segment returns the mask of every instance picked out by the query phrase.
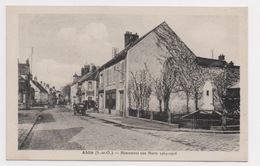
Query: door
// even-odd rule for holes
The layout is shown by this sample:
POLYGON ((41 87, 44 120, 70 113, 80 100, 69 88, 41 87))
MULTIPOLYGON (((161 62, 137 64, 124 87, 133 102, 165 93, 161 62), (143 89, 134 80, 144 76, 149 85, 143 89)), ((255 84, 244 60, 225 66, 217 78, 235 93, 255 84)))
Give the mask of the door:
POLYGON ((124 111, 124 92, 122 91, 120 91, 120 111, 123 117, 124 111))

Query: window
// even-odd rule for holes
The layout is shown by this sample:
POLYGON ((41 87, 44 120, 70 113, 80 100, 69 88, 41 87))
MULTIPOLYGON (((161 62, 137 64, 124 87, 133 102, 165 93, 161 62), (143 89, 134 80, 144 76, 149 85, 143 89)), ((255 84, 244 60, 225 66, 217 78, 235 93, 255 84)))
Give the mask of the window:
POLYGON ((110 84, 112 84, 113 80, 113 67, 110 67, 110 84))
POLYGON ((116 64, 112 67, 113 71, 113 83, 117 82, 116 81, 116 65, 118 64, 116 64))
POLYGON ((206 94, 208 97, 209 95, 209 91, 207 89, 206 94))
POLYGON ((103 84, 103 73, 100 73, 100 84, 103 84))
POLYGON ((120 70, 121 68, 120 73, 120 81, 124 80, 125 76, 125 61, 121 61, 120 64, 120 70))
POLYGON ((88 90, 92 90, 92 82, 88 82, 88 90))
POLYGON ((106 72, 107 84, 108 86, 109 82, 109 69, 107 69, 106 72))
POLYGON ((106 100, 105 105, 106 103, 105 108, 110 109, 116 109, 116 90, 110 90, 106 91, 106 100))

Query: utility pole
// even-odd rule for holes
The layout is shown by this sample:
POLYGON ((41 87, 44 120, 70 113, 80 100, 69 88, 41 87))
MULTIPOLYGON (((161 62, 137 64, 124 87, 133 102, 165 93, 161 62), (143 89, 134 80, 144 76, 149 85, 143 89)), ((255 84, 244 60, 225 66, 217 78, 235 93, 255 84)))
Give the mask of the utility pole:
POLYGON ((212 59, 214 59, 214 49, 212 49, 212 59))
POLYGON ((31 55, 30 53, 31 61, 31 73, 32 75, 32 71, 33 59, 33 55, 34 47, 31 47, 31 55))
POLYGON ((33 54, 33 47, 31 47, 31 53, 28 59, 31 57, 31 65, 30 63, 31 67, 31 71, 29 70, 28 85, 28 89, 29 93, 28 98, 29 98, 28 101, 29 109, 32 103, 31 102, 31 90, 30 81, 32 78, 31 79, 32 73, 32 62, 33 58, 32 60, 33 54))

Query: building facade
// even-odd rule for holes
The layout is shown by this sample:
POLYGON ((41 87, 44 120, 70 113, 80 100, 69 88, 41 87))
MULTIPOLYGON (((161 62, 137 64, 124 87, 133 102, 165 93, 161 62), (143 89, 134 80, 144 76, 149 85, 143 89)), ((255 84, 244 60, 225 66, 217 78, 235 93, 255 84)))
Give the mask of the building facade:
MULTIPOLYGON (((128 109, 137 109, 141 105, 141 109, 145 110, 160 111, 160 102, 158 102, 158 97, 155 93, 155 88, 154 83, 158 80, 162 78, 162 74, 165 70, 165 65, 169 59, 173 62, 171 65, 177 73, 176 77, 180 75, 192 75, 194 70, 189 67, 194 65, 204 79, 197 82, 191 79, 198 77, 195 75, 184 79, 187 85, 194 83, 200 82, 200 84, 192 87, 197 87, 196 94, 193 94, 191 89, 187 93, 187 89, 191 87, 184 86, 180 87, 176 86, 176 89, 172 90, 169 101, 169 110, 174 113, 187 113, 187 111, 193 112, 199 109, 221 110, 220 102, 214 98, 216 87, 214 84, 214 77, 224 72, 229 71, 232 73, 238 73, 238 77, 234 82, 239 78, 239 67, 225 61, 225 57, 223 54, 217 59, 204 58, 196 56, 167 24, 163 22, 145 35, 139 38, 139 36, 130 32, 126 32, 125 36, 125 47, 121 52, 117 53, 106 63, 99 68, 99 82, 98 87, 99 111, 105 113, 119 115, 128 115, 128 109), (142 91, 141 96, 141 101, 134 97, 133 90, 142 91), (148 89, 145 90, 140 89, 144 87, 148 89), (131 84, 134 80, 135 85, 131 84), (142 84, 143 87, 137 87, 142 84), (187 101, 187 95, 190 95, 188 99, 187 101), (204 105, 209 102, 209 105, 204 105), (148 96, 148 90, 150 94, 148 96)), ((179 76, 175 84, 180 84, 181 80, 179 76)))
POLYGON ((31 105, 34 106, 41 106, 46 105, 48 104, 49 96, 49 95, 46 89, 37 81, 37 77, 35 76, 33 80, 30 80, 31 90, 31 105))
POLYGON ((78 76, 76 73, 73 77, 73 82, 71 85, 71 90, 70 92, 72 105, 75 103, 85 103, 88 109, 95 109, 93 108, 97 107, 98 97, 97 88, 98 76, 98 72, 96 66, 92 65, 85 65, 81 70, 81 76, 78 76))
POLYGON ((27 59, 25 64, 19 63, 18 64, 18 108, 21 109, 29 109, 30 107, 30 87, 31 89, 30 82, 30 78, 31 76, 30 71, 30 67, 29 60, 27 59))

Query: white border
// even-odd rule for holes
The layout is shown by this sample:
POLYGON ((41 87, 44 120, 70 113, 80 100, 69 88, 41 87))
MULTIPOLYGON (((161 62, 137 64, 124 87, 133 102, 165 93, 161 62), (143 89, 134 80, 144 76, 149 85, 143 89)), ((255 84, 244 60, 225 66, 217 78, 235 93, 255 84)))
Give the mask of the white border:
POLYGON ((0 12, 0 19, 1 23, 0 30, 0 69, 0 83, 1 91, 0 110, 1 123, 0 128, 1 132, 0 143, 0 165, 23 165, 32 166, 36 164, 39 165, 63 165, 74 164, 81 165, 85 164, 98 165, 102 165, 106 164, 107 166, 114 165, 120 165, 124 164, 131 165, 135 164, 142 165, 150 165, 148 166, 159 165, 196 165, 259 165, 260 161, 258 149, 260 144, 259 129, 260 128, 259 117, 260 113, 256 104, 259 99, 258 95, 260 92, 259 66, 260 58, 260 16, 259 10, 260 2, 259 0, 188 0, 178 0, 172 1, 162 0, 158 1, 152 0, 132 0, 124 3, 119 0, 115 0, 108 2, 105 0, 94 1, 72 0, 40 0, 36 2, 32 0, 23 0, 22 2, 18 0, 10 0, 8 1, 1 1, 0 12), (249 107, 248 111, 249 119, 249 161, 246 163, 237 163, 231 162, 227 163, 199 162, 194 163, 178 162, 173 163, 169 162, 97 162, 80 162, 72 161, 68 162, 60 161, 61 162, 45 161, 6 161, 5 152, 5 105, 5 80, 6 74, 5 57, 6 53, 5 48, 6 48, 5 33, 5 29, 6 25, 5 20, 5 5, 13 5, 71 5, 89 5, 93 6, 100 5, 119 6, 117 5, 136 6, 169 6, 167 5, 181 6, 248 6, 249 16, 249 54, 248 59, 249 63, 248 67, 249 73, 249 81, 248 88, 249 94, 248 103, 249 107))

